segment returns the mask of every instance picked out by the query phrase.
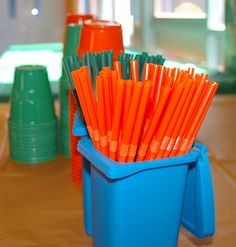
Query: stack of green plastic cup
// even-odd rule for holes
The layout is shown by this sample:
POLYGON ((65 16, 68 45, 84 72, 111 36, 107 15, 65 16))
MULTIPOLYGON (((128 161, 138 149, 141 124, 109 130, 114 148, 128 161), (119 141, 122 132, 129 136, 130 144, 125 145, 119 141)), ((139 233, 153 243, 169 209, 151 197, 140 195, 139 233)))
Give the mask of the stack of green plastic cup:
MULTIPOLYGON (((70 146, 69 113, 69 86, 65 71, 62 68, 62 76, 60 80, 59 87, 60 112, 60 142, 61 152, 63 156, 69 157, 70 155, 70 146)), ((66 33, 66 37, 63 56, 65 59, 65 57, 77 54, 77 50, 79 42, 80 37, 81 25, 77 24, 70 24, 67 28, 66 33)))
POLYGON ((49 161, 55 159, 57 155, 57 121, 55 113, 53 99, 48 79, 47 71, 44 66, 34 65, 27 65, 23 66, 16 67, 10 102, 11 104, 10 112, 10 116, 8 120, 10 156, 13 160, 23 163, 40 163, 49 161))

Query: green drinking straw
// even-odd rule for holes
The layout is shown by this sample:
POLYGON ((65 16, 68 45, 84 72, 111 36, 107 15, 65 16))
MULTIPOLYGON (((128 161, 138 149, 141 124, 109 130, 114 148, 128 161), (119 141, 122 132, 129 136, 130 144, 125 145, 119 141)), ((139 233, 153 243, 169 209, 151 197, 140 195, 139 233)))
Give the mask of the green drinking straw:
POLYGON ((124 80, 128 79, 127 68, 128 66, 129 68, 128 64, 129 65, 126 59, 124 58, 122 58, 119 60, 121 64, 122 73, 122 77, 124 80))
POLYGON ((150 56, 148 60, 149 63, 154 63, 155 60, 155 56, 150 56))
POLYGON ((152 55, 148 55, 148 53, 147 52, 143 52, 140 54, 134 54, 126 53, 120 54, 118 60, 120 61, 122 70, 122 75, 123 79, 129 79, 130 77, 130 60, 137 60, 138 65, 139 79, 138 77, 139 81, 142 77, 143 75, 144 64, 147 63, 159 64, 163 65, 164 61, 165 61, 161 55, 155 55, 157 56, 152 55))
POLYGON ((101 60, 101 66, 102 68, 107 66, 106 59, 106 53, 105 52, 101 52, 100 54, 101 60))
POLYGON ((70 56, 66 58, 63 58, 63 63, 64 69, 66 73, 67 79, 71 87, 72 91, 76 106, 78 114, 81 118, 83 122, 85 122, 84 121, 81 108, 79 102, 75 87, 72 76, 71 77, 71 72, 80 68, 81 66, 81 65, 77 56, 73 55, 75 56, 70 56))
POLYGON ((141 56, 142 55, 138 54, 137 53, 136 58, 138 65, 139 79, 140 80, 141 80, 140 76, 141 72, 141 56))
POLYGON ((93 71, 93 73, 95 77, 99 75, 99 69, 100 71, 99 66, 99 61, 98 54, 91 54, 91 63, 93 71))
POLYGON ((108 62, 108 65, 112 71, 113 65, 113 51, 111 50, 109 51, 108 52, 108 60, 107 58, 108 62))
POLYGON ((83 66, 87 66, 88 68, 89 73, 90 77, 91 78, 92 78, 93 89, 95 90, 95 78, 93 74, 91 59, 91 53, 86 53, 83 57, 83 66))

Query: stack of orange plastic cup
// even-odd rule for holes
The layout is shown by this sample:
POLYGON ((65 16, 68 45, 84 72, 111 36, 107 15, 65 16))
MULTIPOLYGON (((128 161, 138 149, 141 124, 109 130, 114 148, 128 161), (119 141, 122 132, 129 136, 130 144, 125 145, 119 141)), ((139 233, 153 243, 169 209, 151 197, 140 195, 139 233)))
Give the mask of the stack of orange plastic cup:
POLYGON ((78 56, 82 56, 87 52, 99 52, 105 50, 113 50, 114 54, 114 60, 117 60, 119 55, 124 51, 122 31, 121 26, 119 23, 110 21, 100 20, 87 20, 86 22, 85 20, 83 27, 82 27, 80 43, 78 51, 78 56))
POLYGON ((71 168, 71 176, 72 180, 76 185, 81 186, 82 184, 82 172, 81 168, 82 164, 82 158, 81 154, 77 152, 77 144, 80 139, 80 137, 74 136, 73 133, 73 128, 74 120, 76 112, 76 106, 73 97, 71 89, 69 91, 69 106, 70 112, 69 116, 70 134, 70 144, 71 168))
MULTIPOLYGON (((69 119, 70 139, 70 148, 71 168, 71 173, 72 181, 73 181, 75 185, 81 186, 82 184, 82 173, 81 169, 82 163, 82 158, 81 154, 77 152, 77 145, 78 141, 80 138, 73 135, 72 130, 73 132, 73 127, 74 119, 76 112, 76 105, 73 97, 73 93, 69 89, 69 119)), ((85 20, 89 20, 93 18, 94 17, 90 14, 76 14, 72 13, 74 14, 67 14, 66 19, 66 25, 73 24, 83 23, 85 20)), ((79 39, 78 42, 80 42, 79 39)))
POLYGON ((93 15, 89 14, 80 14, 68 13, 66 16, 66 25, 73 24, 83 23, 85 20, 89 20, 93 19, 93 15))

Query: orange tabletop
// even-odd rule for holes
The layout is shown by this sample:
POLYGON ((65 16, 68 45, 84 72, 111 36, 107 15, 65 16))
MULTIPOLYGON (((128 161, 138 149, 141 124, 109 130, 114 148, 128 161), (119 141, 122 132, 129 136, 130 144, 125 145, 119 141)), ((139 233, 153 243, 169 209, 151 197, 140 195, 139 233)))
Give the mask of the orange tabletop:
MULTIPOLYGON (((74 185, 71 180, 70 171, 70 161, 60 155, 56 160, 44 164, 36 165, 26 165, 18 163, 9 159, 8 148, 7 118, 9 110, 9 104, 0 104, 0 247, 24 247, 28 246, 51 247, 71 247, 75 246, 88 247, 92 247, 92 238, 86 236, 83 227, 83 215, 82 190, 74 185)), ((209 147, 209 154, 212 172, 215 195, 216 217, 216 234, 211 238, 199 239, 193 236, 185 230, 181 229, 178 246, 183 247, 205 246, 210 247, 232 247, 236 246, 236 150, 235 146, 236 140, 236 96, 216 96, 204 122, 198 137, 198 141, 209 147)))

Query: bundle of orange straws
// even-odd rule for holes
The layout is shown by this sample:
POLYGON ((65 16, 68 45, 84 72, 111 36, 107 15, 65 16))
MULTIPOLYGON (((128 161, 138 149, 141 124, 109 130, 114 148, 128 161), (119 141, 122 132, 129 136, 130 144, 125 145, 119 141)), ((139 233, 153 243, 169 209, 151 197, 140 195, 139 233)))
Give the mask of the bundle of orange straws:
POLYGON ((144 66, 143 76, 142 81, 138 81, 139 78, 136 60, 130 60, 131 80, 122 80, 122 74, 121 67, 119 62, 114 62, 112 71, 109 67, 104 67, 95 79, 96 83, 96 89, 94 93, 88 69, 86 66, 72 72, 72 76, 76 89, 90 138, 96 148, 109 158, 119 162, 129 162, 165 158, 188 153, 192 146, 209 107, 218 87, 216 82, 209 81, 207 74, 196 74, 193 69, 183 70, 147 63, 144 66))

